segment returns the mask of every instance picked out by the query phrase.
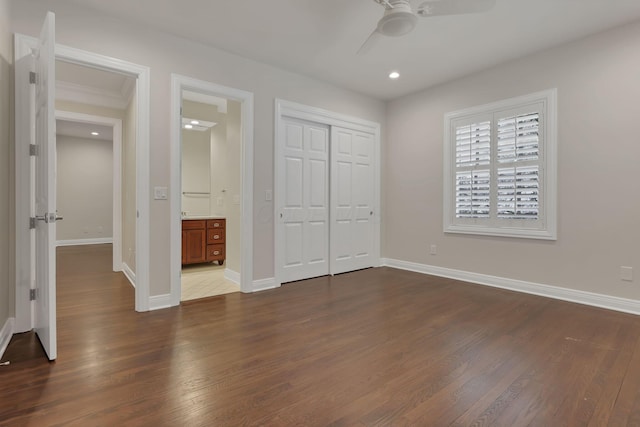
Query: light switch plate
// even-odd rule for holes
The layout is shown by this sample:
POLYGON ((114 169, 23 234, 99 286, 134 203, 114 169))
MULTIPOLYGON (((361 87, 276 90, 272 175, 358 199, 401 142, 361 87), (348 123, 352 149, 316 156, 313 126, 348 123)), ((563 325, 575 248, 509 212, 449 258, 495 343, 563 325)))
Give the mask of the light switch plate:
POLYGON ((168 188, 166 187, 154 187, 154 199, 157 200, 167 200, 168 198, 168 188))

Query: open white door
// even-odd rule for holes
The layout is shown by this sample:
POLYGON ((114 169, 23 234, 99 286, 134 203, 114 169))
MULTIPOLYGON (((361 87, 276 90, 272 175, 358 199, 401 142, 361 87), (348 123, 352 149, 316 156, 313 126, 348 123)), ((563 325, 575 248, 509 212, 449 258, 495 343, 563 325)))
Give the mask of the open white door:
POLYGON ((35 331, 50 360, 55 360, 57 356, 56 327, 56 255, 55 251, 56 231, 56 161, 55 110, 55 15, 48 11, 41 33, 35 57, 36 73, 35 77, 36 91, 35 99, 36 151, 35 181, 36 243, 35 260, 36 264, 35 319, 35 331))

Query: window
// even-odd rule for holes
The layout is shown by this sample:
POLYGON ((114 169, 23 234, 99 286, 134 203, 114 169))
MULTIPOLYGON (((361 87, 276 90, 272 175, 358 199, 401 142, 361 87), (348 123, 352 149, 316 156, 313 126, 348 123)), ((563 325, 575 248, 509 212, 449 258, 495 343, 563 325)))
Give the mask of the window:
POLYGON ((444 165, 444 232, 546 239, 556 240, 556 89, 450 113, 445 116, 444 165))

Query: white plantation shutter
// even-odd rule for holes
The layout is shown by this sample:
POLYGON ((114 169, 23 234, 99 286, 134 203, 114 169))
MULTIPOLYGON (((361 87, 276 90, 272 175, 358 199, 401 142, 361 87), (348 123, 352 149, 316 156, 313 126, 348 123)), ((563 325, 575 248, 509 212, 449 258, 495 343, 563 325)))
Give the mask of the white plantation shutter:
POLYGON ((490 169, 474 170, 479 166, 489 166, 491 162, 491 121, 482 121, 482 122, 467 124, 456 127, 455 137, 456 165, 456 217, 461 218, 488 218, 491 210, 490 169))
POLYGON ((497 187, 497 217, 503 219, 531 219, 535 220, 539 219, 539 166, 534 166, 503 168, 498 168, 497 187))
POLYGON ((462 167, 480 165, 489 165, 491 161, 490 155, 491 133, 491 121, 484 121, 486 122, 472 124, 463 126, 459 126, 456 130, 456 167, 462 167))
POLYGON ((556 116, 556 90, 552 90, 446 115, 445 161, 445 231, 465 233, 555 239, 556 227, 555 199, 556 177, 556 116))
POLYGON ((525 161, 538 160, 539 156, 539 123, 540 115, 536 112, 524 114, 503 118, 497 119, 497 158, 500 163, 519 161, 525 161))
POLYGON ((497 160, 500 165, 497 171, 497 217, 501 219, 522 220, 539 220, 540 172, 540 112, 534 111, 506 116, 498 115, 496 119, 497 135, 497 160), (501 167, 512 163, 513 167, 501 167), (525 162, 529 166, 524 166, 525 162))
POLYGON ((475 170, 467 172, 458 172, 456 175, 456 216, 459 218, 489 218, 491 209, 490 170, 475 170))

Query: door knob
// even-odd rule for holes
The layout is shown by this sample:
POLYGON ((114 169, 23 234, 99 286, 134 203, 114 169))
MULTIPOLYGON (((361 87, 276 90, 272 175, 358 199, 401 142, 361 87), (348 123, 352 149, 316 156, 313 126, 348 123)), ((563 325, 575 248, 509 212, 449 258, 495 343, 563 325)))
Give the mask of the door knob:
POLYGON ((45 213, 44 215, 40 216, 36 215, 34 220, 43 221, 46 223, 53 223, 57 221, 65 219, 61 216, 56 215, 58 214, 52 213, 45 213))

